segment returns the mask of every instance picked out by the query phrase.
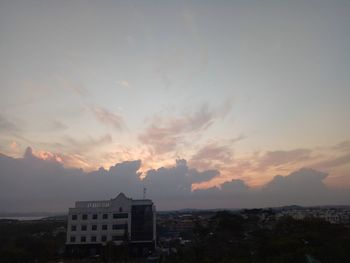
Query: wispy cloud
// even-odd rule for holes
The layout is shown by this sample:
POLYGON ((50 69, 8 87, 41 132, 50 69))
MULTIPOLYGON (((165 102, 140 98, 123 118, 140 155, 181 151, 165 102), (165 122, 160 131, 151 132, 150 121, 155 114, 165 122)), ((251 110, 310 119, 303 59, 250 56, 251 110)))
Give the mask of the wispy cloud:
POLYGON ((85 97, 89 96, 90 94, 87 88, 81 83, 74 82, 58 74, 57 74, 54 76, 58 83, 62 88, 75 93, 76 94, 80 96, 85 97))
POLYGON ((148 145, 152 147, 155 153, 162 154, 175 150, 177 145, 183 142, 187 134, 197 133, 205 130, 210 127, 213 122, 215 117, 213 112, 206 103, 197 110, 184 116, 180 117, 156 118, 149 126, 144 132, 139 135, 139 140, 143 143, 148 145))
POLYGON ((207 143, 198 150, 195 153, 190 159, 189 163, 190 163, 191 167, 195 167, 202 170, 207 169, 219 169, 223 166, 231 165, 233 161, 233 147, 235 142, 244 138, 241 136, 235 139, 226 141, 216 141, 207 143))
POLYGON ((116 113, 114 113, 104 108, 100 107, 91 107, 91 109, 95 116, 97 120, 105 125, 110 126, 119 131, 125 130, 126 129, 126 125, 122 116, 116 113))
POLYGON ((259 162, 257 169, 262 170, 266 169, 272 166, 277 166, 284 165, 288 163, 297 163, 303 161, 310 160, 312 151, 309 149, 292 149, 294 150, 282 151, 284 150, 274 151, 269 151, 264 154, 258 162, 259 162))
POLYGON ((96 138, 89 137, 85 139, 78 139, 80 140, 70 137, 65 137, 64 142, 64 147, 65 147, 74 151, 75 152, 86 152, 97 148, 102 146, 103 145, 109 144, 113 141, 111 135, 107 134, 96 138))
POLYGON ((120 87, 128 89, 129 88, 131 88, 131 86, 130 82, 129 82, 125 80, 120 80, 122 81, 118 81, 117 83, 120 87))
POLYGON ((0 114, 0 131, 3 133, 7 133, 16 132, 20 131, 20 129, 15 123, 11 121, 7 118, 4 116, 0 114))
POLYGON ((55 120, 55 121, 52 122, 51 126, 52 130, 56 131, 60 131, 65 130, 69 128, 67 125, 60 121, 55 120))

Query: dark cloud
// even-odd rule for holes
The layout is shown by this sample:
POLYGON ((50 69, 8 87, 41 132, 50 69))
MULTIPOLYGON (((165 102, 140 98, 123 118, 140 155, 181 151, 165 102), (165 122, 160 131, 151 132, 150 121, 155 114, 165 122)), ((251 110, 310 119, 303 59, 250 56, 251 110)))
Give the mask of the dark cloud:
POLYGON ((191 194, 191 188, 193 183, 207 181, 218 175, 218 171, 213 170, 209 170, 204 172, 199 172, 195 169, 190 169, 187 165, 186 160, 177 160, 175 166, 167 168, 163 167, 156 170, 151 170, 147 171, 146 177, 143 182, 147 186, 150 188, 150 192, 152 196, 157 197, 164 196, 164 193, 169 196, 180 196, 187 195, 191 194))
MULTIPOLYGON (((244 181, 236 179, 225 183, 221 186, 221 190, 215 187, 205 190, 196 190, 195 195, 205 198, 207 206, 220 208, 231 207, 269 207, 295 204, 300 205, 314 205, 337 204, 347 205, 350 200, 350 190, 330 189, 322 181, 329 176, 325 173, 311 169, 304 168, 285 176, 276 176, 262 188, 258 189, 254 189, 247 186, 244 181)), ((199 204, 203 205, 202 203, 198 202, 199 204)))
POLYGON ((319 204, 335 204, 339 203, 346 204, 350 199, 350 191, 347 195, 347 200, 344 199, 340 190, 334 190, 327 188, 323 181, 328 177, 328 174, 315 170, 307 168, 303 168, 286 176, 276 176, 268 183, 263 187, 261 194, 261 200, 272 206, 277 201, 283 205, 292 204, 314 205, 319 204))
POLYGON ((322 182, 328 175, 322 172, 310 169, 302 169, 287 176, 276 176, 261 189, 250 188, 244 181, 236 179, 222 184, 221 188, 215 187, 204 190, 191 191, 192 184, 210 180, 219 174, 217 170, 209 170, 201 172, 188 166, 186 160, 177 160, 175 165, 171 167, 163 167, 156 170, 150 170, 146 172, 147 177, 141 181, 139 171, 141 164, 140 160, 130 161, 119 163, 107 170, 102 168, 88 173, 80 169, 72 169, 66 168, 55 159, 42 160, 35 156, 31 148, 27 148, 23 158, 16 159, 0 154, 0 211, 66 211, 68 207, 72 206, 76 200, 95 200, 108 199, 122 192, 134 198, 142 198, 143 187, 147 187, 147 197, 152 198, 159 209, 198 208, 220 208, 261 207, 297 204, 301 205, 346 204, 350 201, 350 191, 330 189, 322 182))
POLYGON ((140 193, 142 189, 138 171, 140 167, 140 161, 134 161, 122 163, 112 167, 108 170, 101 169, 92 173, 86 173, 79 169, 71 169, 63 167, 60 163, 50 160, 41 160, 33 155, 31 148, 27 148, 23 158, 16 159, 5 156, 0 156, 1 181, 0 188, 0 211, 65 211, 69 207, 73 205, 75 200, 90 200, 108 199, 114 196, 119 192, 123 192, 131 196, 136 196, 140 193))

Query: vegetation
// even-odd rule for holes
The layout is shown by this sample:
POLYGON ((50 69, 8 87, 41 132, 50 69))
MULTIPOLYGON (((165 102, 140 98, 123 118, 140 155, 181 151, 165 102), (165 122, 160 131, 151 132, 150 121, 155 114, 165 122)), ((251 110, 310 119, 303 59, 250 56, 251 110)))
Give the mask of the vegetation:
POLYGON ((309 262, 308 260, 312 258, 324 263, 345 262, 350 262, 350 230, 342 225, 334 225, 319 219, 312 218, 303 220, 295 220, 287 217, 274 222, 261 222, 256 213, 248 214, 246 219, 240 215, 227 212, 220 212, 213 217, 207 226, 202 226, 199 221, 194 230, 194 235, 192 245, 188 246, 178 247, 178 253, 170 255, 166 262, 228 262, 243 263, 247 262, 266 263, 284 263, 309 262))
POLYGON ((65 233, 66 222, 38 221, 26 221, 4 220, 0 222, 0 262, 14 263, 21 262, 48 262, 59 258, 64 253, 65 233))
MULTIPOLYGON (((206 221, 198 220, 194 228, 185 236, 192 241, 188 243, 173 242, 169 245, 174 249, 169 256, 161 256, 161 262, 181 262, 188 263, 192 262, 255 263, 296 263, 319 262, 323 263, 350 262, 350 227, 343 225, 335 225, 319 219, 313 218, 302 220, 297 220, 287 217, 277 220, 262 220, 259 210, 249 210, 241 214, 226 212, 219 212, 206 221)), ((64 257, 65 229, 66 221, 15 221, 5 220, 0 222, 0 262, 14 263, 27 262, 57 262, 64 257)), ((106 260, 116 262, 131 262, 130 251, 126 241, 122 246, 116 247, 113 242, 109 242, 105 249, 106 260)))

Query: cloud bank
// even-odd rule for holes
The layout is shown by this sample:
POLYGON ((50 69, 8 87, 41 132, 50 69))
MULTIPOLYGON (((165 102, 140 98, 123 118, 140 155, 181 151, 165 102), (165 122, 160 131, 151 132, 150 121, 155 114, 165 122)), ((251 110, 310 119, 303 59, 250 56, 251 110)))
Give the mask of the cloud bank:
POLYGON ((304 205, 343 204, 350 204, 350 190, 331 189, 322 182, 327 178, 328 174, 312 169, 303 168, 286 176, 276 176, 269 182, 259 189, 249 187, 243 180, 235 179, 218 187, 198 190, 192 190, 192 184, 209 181, 220 173, 216 170, 199 171, 190 167, 185 160, 177 160, 172 167, 162 167, 156 170, 147 170, 145 179, 141 180, 139 170, 141 166, 141 160, 127 161, 116 164, 107 170, 102 168, 92 172, 85 172, 81 169, 74 169, 66 168, 55 158, 40 159, 33 154, 31 148, 27 148, 23 158, 14 158, 4 155, 0 155, 0 211, 65 211, 74 204, 75 200, 98 200, 109 199, 121 192, 136 199, 142 197, 143 188, 147 187, 147 197, 153 199, 159 210, 164 210, 186 208, 234 208, 275 206, 295 204, 304 205))

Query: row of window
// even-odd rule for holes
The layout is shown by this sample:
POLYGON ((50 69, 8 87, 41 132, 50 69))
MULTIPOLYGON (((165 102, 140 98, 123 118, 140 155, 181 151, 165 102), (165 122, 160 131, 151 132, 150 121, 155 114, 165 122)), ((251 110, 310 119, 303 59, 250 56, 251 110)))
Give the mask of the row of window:
MULTIPOLYGON (((112 215, 114 219, 124 218, 128 218, 128 213, 116 213, 112 215)), ((82 214, 81 217, 82 220, 88 220, 89 215, 87 214, 82 214)), ((92 214, 91 217, 91 219, 96 220, 98 219, 98 214, 92 214)), ((106 214, 102 214, 102 219, 107 219, 109 218, 109 214, 105 213, 106 214)), ((72 220, 76 220, 78 219, 78 215, 75 214, 71 216, 72 220)))
MULTIPOLYGON (((126 224, 113 224, 112 227, 113 230, 126 229, 128 228, 128 225, 126 224)), ((98 225, 91 225, 91 230, 93 231, 97 231, 98 227, 98 225)), ((87 225, 81 225, 80 230, 83 231, 87 231, 87 225)), ((108 225, 106 224, 102 225, 101 226, 101 230, 108 230, 108 225)), ((77 227, 76 225, 72 225, 71 227, 71 231, 77 231, 77 227)))
MULTIPOLYGON (((112 236, 112 240, 115 241, 121 241, 125 240, 125 237, 123 236, 112 236)), ((81 236, 80 238, 80 242, 83 243, 88 242, 87 237, 85 236, 81 236)), ((70 238, 70 242, 73 243, 74 243, 78 240, 77 239, 75 236, 71 236, 70 238)), ((97 237, 95 236, 91 236, 90 238, 90 242, 97 242, 97 237)), ((102 237, 101 235, 101 242, 106 242, 107 240, 107 236, 103 235, 102 237)))

